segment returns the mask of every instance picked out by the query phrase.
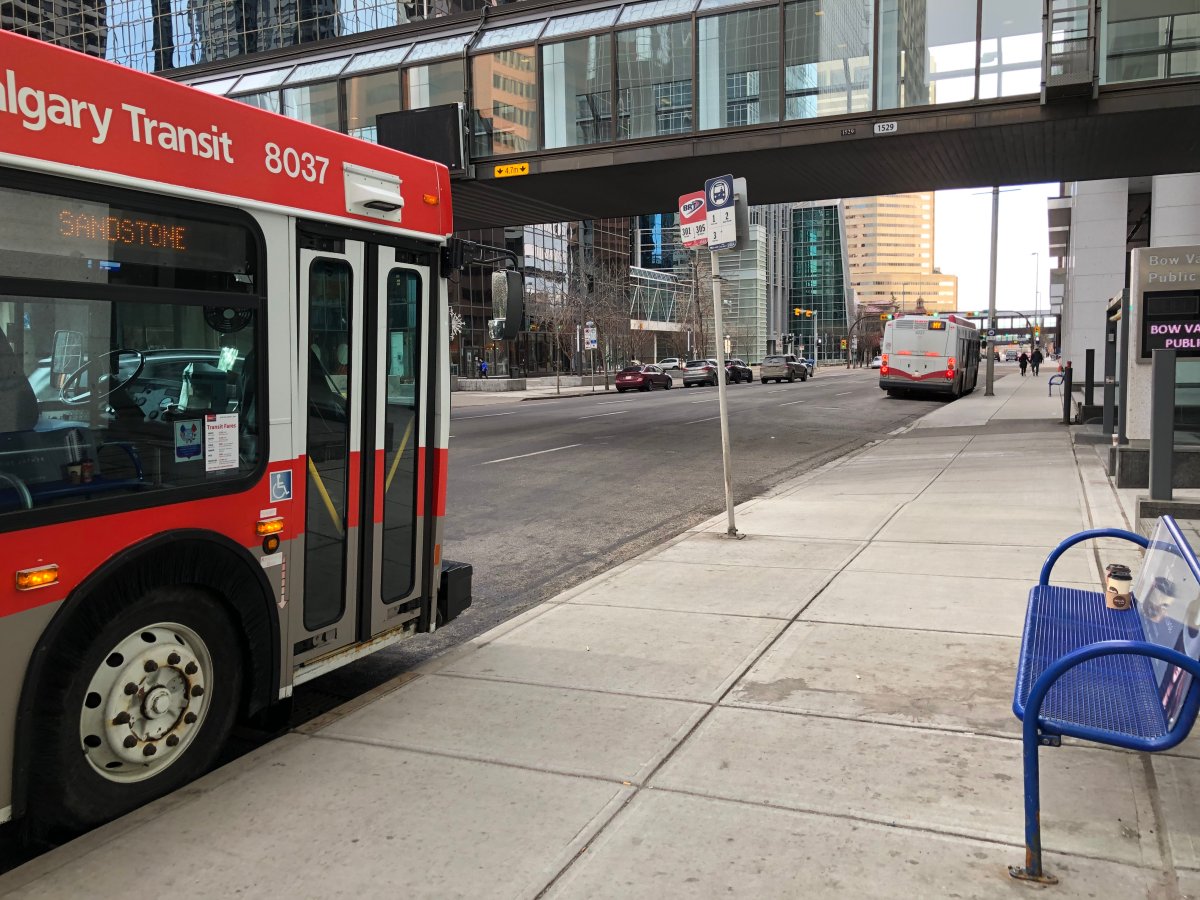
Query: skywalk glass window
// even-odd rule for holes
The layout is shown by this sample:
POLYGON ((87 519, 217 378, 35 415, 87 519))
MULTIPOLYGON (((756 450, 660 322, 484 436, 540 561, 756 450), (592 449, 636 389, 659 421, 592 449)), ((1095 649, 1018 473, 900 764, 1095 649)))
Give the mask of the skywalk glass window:
POLYGON ((346 132, 352 136, 371 141, 377 141, 376 117, 381 114, 399 111, 401 107, 401 94, 399 73, 393 70, 346 79, 344 83, 346 107, 346 132))
POLYGON ((618 137, 624 139, 686 132, 692 130, 692 23, 687 21, 639 28, 618 32, 618 137))
POLYGON ((405 68, 403 73, 406 103, 407 109, 420 109, 444 104, 462 102, 464 98, 464 71, 461 59, 452 59, 445 61, 405 68))
POLYGON ((1143 80, 1200 76, 1200 12, 1194 0, 1166 0, 1150 5, 1140 0, 1114 0, 1103 5, 1101 83, 1114 83, 1143 80))
POLYGON ((778 64, 779 60, 779 15, 777 7, 770 7, 699 19, 699 116, 701 129, 711 129, 778 121, 779 116, 778 64))
MULTIPOLYGON (((887 109, 969 101, 975 98, 976 34, 977 17, 975 4, 965 4, 959 0, 928 0, 917 8, 901 0, 881 0, 878 45, 879 67, 879 108, 887 109)), ((998 0, 1008 6, 1023 6, 1028 0, 998 0)))
POLYGON ((541 50, 543 108, 545 121, 545 147, 552 148, 592 144, 612 139, 611 66, 611 35, 602 34, 558 43, 544 45, 541 50))
POLYGON ((471 58, 473 107, 471 113, 474 156, 488 156, 521 153, 536 149, 538 130, 535 59, 535 47, 508 49, 471 58))
POLYGON ((334 130, 340 130, 338 87, 336 80, 314 84, 285 88, 283 92, 282 113, 288 117, 334 130))
POLYGON ((1042 0, 983 0, 982 39, 980 45, 980 76, 978 96, 982 99, 1041 93, 1042 32, 1042 0))
POLYGON ((785 7, 785 119, 800 119, 865 111, 871 108, 872 79, 870 50, 872 35, 872 4, 866 0, 806 0, 785 7))

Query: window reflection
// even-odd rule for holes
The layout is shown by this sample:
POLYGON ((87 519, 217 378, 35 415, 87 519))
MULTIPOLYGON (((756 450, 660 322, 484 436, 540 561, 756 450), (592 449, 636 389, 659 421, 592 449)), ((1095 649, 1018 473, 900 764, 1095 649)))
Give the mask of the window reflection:
POLYGON ((1042 28, 1042 0, 983 0, 982 41, 980 45, 980 74, 979 97, 985 99, 1041 92, 1042 28))
POLYGON ((870 48, 872 20, 872 4, 866 0, 807 0, 786 6, 785 89, 787 119, 809 118, 871 109, 871 69, 870 48))
POLYGON ((1117 0, 1103 7, 1102 41, 1104 50, 1101 74, 1101 83, 1200 76, 1200 12, 1194 0, 1166 0, 1150 5, 1132 0, 1117 0))
POLYGON ((282 113, 292 118, 334 130, 340 130, 337 81, 328 82, 283 89, 282 113))
POLYGON ((376 117, 381 114, 399 111, 401 107, 400 80, 397 72, 390 71, 347 79, 344 83, 347 112, 346 119, 347 133, 352 136, 371 141, 377 141, 376 117))
POLYGON ((531 47, 509 49, 474 57, 472 61, 473 93, 472 126, 474 155, 485 156, 524 152, 536 148, 538 131, 535 74, 535 49, 531 47))
POLYGON ((777 121, 779 117, 778 64, 778 8, 766 8, 701 19, 699 23, 699 39, 700 129, 740 126, 777 121))
MULTIPOLYGON (((968 101, 975 98, 976 6, 956 0, 928 0, 917 9, 902 0, 882 0, 880 8, 879 45, 879 105, 882 109, 968 101)), ((1013 0, 1023 6, 1026 0, 1013 0)))
POLYGON ((611 77, 611 37, 606 34, 542 46, 542 82, 545 123, 545 146, 549 148, 591 144, 612 139, 611 77))
POLYGON ((460 58, 446 61, 411 67, 404 70, 405 94, 408 109, 419 109, 451 103, 463 102, 464 84, 463 64, 460 58))
POLYGON ((231 99, 275 113, 282 113, 279 91, 265 91, 257 93, 233 97, 231 99))
POLYGON ((688 21, 638 28, 618 33, 618 138, 636 138, 667 134, 685 133, 692 130, 692 99, 691 62, 692 23, 688 21))

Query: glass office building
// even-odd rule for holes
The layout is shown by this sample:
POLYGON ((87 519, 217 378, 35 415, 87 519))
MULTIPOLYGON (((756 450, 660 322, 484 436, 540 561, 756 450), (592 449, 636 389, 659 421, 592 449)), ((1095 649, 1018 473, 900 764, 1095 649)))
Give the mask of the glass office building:
POLYGON ((791 302, 789 328, 795 347, 804 347, 804 355, 823 360, 842 359, 845 355, 840 346, 841 338, 846 338, 853 305, 847 272, 844 209, 841 201, 797 204, 792 213, 792 243, 791 302))

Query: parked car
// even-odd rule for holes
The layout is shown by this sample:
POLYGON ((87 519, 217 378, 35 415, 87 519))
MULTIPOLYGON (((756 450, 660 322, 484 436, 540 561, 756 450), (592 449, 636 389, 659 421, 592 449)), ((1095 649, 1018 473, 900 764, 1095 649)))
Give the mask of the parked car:
POLYGON ((674 357, 670 357, 657 362, 656 365, 664 371, 675 370, 680 370, 684 363, 683 359, 674 357))
POLYGON ((785 381, 794 382, 795 380, 806 381, 809 376, 808 365, 793 354, 764 356, 760 369, 760 381, 764 384, 772 380, 779 382, 785 381))
POLYGON ((749 365, 742 360, 737 358, 726 358, 726 370, 729 377, 729 381, 735 383, 742 381, 750 384, 753 380, 753 373, 749 365))
POLYGON ((718 365, 715 359, 697 359, 687 361, 683 369, 683 382, 685 387, 690 387, 694 385, 707 385, 716 386, 718 382, 718 365))
POLYGON ((657 387, 665 389, 671 389, 673 383, 672 378, 668 375, 657 365, 628 365, 619 372, 616 378, 616 389, 619 394, 629 390, 651 391, 657 387))
POLYGON ((870 368, 874 369, 878 369, 882 367, 882 358, 880 355, 876 355, 872 360, 870 364, 870 368))

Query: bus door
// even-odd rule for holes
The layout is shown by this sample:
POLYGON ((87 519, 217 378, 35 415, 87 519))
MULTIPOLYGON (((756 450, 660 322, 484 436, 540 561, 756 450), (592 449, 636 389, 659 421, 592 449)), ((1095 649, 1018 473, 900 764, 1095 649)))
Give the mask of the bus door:
POLYGON ((368 355, 374 387, 364 434, 364 446, 371 447, 373 470, 367 473, 370 519, 363 538, 370 541, 364 567, 363 609, 366 622, 365 639, 402 626, 426 631, 430 623, 421 620, 423 599, 432 597, 428 568, 432 523, 424 507, 430 498, 434 475, 428 470, 432 460, 425 455, 430 411, 426 400, 431 391, 430 332, 437 320, 430 310, 432 256, 380 245, 374 251, 375 319, 367 322, 379 342, 368 355))
POLYGON ((299 233, 298 300, 298 370, 295 426, 305 486, 304 493, 302 553, 293 554, 289 583, 299 590, 299 603, 290 604, 289 629, 294 664, 307 661, 357 641, 359 620, 357 602, 361 537, 360 520, 362 505, 360 484, 363 374, 363 332, 368 290, 366 275, 366 245, 360 241, 328 235, 324 230, 299 233))

